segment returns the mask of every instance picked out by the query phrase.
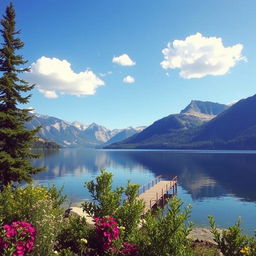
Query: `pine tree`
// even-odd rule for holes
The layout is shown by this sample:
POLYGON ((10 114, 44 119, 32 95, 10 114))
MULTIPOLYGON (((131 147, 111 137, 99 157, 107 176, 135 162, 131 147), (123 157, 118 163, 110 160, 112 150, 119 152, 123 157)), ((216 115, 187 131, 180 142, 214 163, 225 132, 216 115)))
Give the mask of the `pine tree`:
POLYGON ((27 82, 19 78, 18 75, 29 71, 29 68, 22 68, 27 61, 23 60, 23 56, 15 54, 16 50, 20 50, 25 45, 17 36, 21 31, 16 31, 15 12, 12 2, 7 6, 5 14, 0 22, 1 26, 0 33, 2 36, 2 42, 0 50, 0 190, 7 184, 19 183, 23 181, 28 182, 32 181, 32 175, 42 170, 44 168, 37 168, 32 166, 30 160, 38 156, 31 153, 30 149, 35 139, 35 135, 39 129, 29 130, 25 129, 25 123, 32 119, 31 115, 29 115, 29 109, 22 109, 17 106, 20 104, 25 104, 29 102, 30 95, 25 96, 27 92, 33 89, 34 85, 31 85, 27 82))

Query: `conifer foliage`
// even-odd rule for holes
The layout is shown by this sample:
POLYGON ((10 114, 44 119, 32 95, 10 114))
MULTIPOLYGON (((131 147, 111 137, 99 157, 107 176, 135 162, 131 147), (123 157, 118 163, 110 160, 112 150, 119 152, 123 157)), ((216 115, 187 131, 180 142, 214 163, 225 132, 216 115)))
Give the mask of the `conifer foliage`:
POLYGON ((29 69, 23 67, 26 62, 21 55, 17 55, 15 52, 23 48, 24 44, 17 36, 20 32, 15 29, 15 12, 12 2, 7 7, 4 15, 0 22, 1 26, 0 33, 2 37, 0 49, 0 190, 5 185, 15 182, 21 183, 22 181, 31 182, 31 175, 36 173, 42 170, 42 168, 36 168, 31 165, 30 159, 37 156, 29 152, 38 129, 28 130, 24 127, 25 123, 33 118, 29 114, 30 109, 22 109, 17 105, 28 103, 31 95, 25 95, 28 91, 32 90, 34 86, 23 80, 17 76, 23 73, 29 71, 29 69))

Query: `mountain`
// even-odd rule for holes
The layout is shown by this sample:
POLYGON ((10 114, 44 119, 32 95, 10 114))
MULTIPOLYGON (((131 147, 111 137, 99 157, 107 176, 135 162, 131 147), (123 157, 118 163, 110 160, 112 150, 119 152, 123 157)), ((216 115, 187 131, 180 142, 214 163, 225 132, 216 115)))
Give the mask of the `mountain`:
POLYGON ((111 138, 111 130, 110 130, 103 126, 101 126, 95 123, 93 123, 87 127, 83 132, 83 134, 85 137, 86 138, 95 144, 95 146, 106 142, 111 138))
MULTIPOLYGON (((256 105, 256 95, 242 100, 227 108, 216 116, 209 121, 197 126, 183 127, 176 124, 181 120, 182 114, 172 115, 156 122, 140 133, 128 139, 110 146, 112 148, 157 148, 190 149, 256 149, 256 117, 255 113, 256 105), (170 122, 170 119, 176 118, 176 122, 170 122)), ((201 106, 199 110, 192 103, 192 106, 186 108, 181 112, 185 115, 191 116, 201 116, 198 114, 216 114, 219 112, 213 112, 213 109, 205 108, 201 106)))
POLYGON ((126 139, 134 135, 143 130, 143 127, 136 128, 130 127, 128 127, 128 128, 120 130, 119 131, 118 133, 117 133, 105 143, 102 145, 100 146, 103 147, 104 147, 113 143, 115 143, 126 139))
POLYGON ((82 131, 73 125, 69 123, 57 118, 44 115, 36 114, 34 114, 32 120, 26 124, 27 129, 32 129, 36 127, 41 126, 41 128, 38 134, 39 137, 45 140, 54 142, 64 147, 67 146, 76 146, 85 144, 89 147, 91 145, 91 141, 87 140, 82 134, 82 131))
POLYGON ((214 147, 241 148, 256 149, 256 117, 255 113, 256 105, 256 95, 241 100, 232 106, 224 112, 211 121, 206 124, 195 134, 193 140, 190 142, 210 142, 214 147))
POLYGON ((25 125, 28 129, 32 129, 36 127, 41 126, 41 128, 38 134, 39 137, 44 140, 53 142, 63 147, 84 147, 91 148, 100 147, 106 143, 113 138, 113 142, 117 142, 119 139, 122 140, 127 138, 131 135, 135 134, 143 129, 143 127, 122 129, 118 129, 110 130, 103 126, 93 123, 89 125, 86 125, 77 121, 72 123, 67 122, 58 118, 44 115, 37 114, 33 114, 33 119, 25 125))
POLYGON ((187 113, 185 114, 197 115, 197 116, 201 114, 203 115, 210 116, 210 119, 214 116, 218 115, 229 107, 228 105, 210 102, 208 101, 202 101, 192 100, 190 104, 184 109, 180 112, 182 114, 187 113))
POLYGON ((84 130, 88 128, 88 125, 86 125, 80 122, 76 121, 72 122, 71 125, 72 125, 79 129, 80 130, 84 130))
POLYGON ((164 148, 168 147, 170 142, 174 145, 178 144, 183 143, 187 140, 188 135, 186 133, 190 133, 190 131, 196 129, 202 125, 215 117, 220 113, 228 108, 227 105, 209 102, 197 101, 193 101, 179 114, 173 114, 163 118, 155 122, 141 132, 123 141, 107 146, 107 148, 164 148))

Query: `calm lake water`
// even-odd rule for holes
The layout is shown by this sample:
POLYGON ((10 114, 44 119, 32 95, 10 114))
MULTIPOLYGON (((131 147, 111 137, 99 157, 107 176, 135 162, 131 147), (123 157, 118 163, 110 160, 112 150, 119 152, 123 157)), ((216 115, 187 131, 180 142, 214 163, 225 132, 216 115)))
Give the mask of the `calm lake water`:
POLYGON ((40 159, 33 161, 36 166, 46 166, 48 170, 35 176, 36 183, 47 185, 55 184, 58 188, 64 185, 64 191, 68 196, 69 201, 73 202, 77 202, 90 197, 84 187, 84 182, 94 179, 98 175, 101 168, 113 173, 113 186, 126 185, 129 179, 133 183, 142 185, 162 174, 168 174, 177 175, 179 184, 178 189, 178 197, 182 199, 185 205, 191 204, 193 208, 191 219, 199 226, 208 226, 207 215, 214 215, 217 222, 220 227, 226 227, 234 224, 238 217, 242 215, 242 226, 246 233, 252 234, 256 227, 256 151, 176 151, 146 150, 94 150, 72 149, 63 149, 60 151, 47 153, 40 159))

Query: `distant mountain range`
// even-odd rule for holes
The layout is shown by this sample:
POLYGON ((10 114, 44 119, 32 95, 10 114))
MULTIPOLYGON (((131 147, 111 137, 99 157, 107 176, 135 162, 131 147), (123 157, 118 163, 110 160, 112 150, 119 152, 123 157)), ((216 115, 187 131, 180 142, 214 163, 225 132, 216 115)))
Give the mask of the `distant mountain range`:
POLYGON ((54 142, 63 147, 83 147, 92 148, 104 146, 123 140, 143 130, 146 127, 142 127, 134 128, 130 127, 126 129, 117 129, 111 130, 99 125, 95 123, 88 125, 83 124, 79 122, 75 122, 71 123, 65 121, 58 118, 39 114, 33 114, 33 119, 25 125, 28 129, 32 129, 36 127, 41 126, 38 136, 43 140, 50 142, 54 142))
POLYGON ((231 106, 211 102, 193 101, 179 114, 171 115, 157 121, 139 133, 125 140, 108 146, 107 148, 145 148, 178 149, 256 149, 256 116, 254 112, 256 108, 256 95, 242 100, 231 106))
POLYGON ((38 136, 42 139, 48 142, 53 142, 63 147, 111 148, 116 149, 128 149, 132 148, 145 149, 256 149, 256 116, 254 112, 256 108, 256 95, 242 100, 231 106, 223 104, 193 100, 191 103, 178 114, 172 114, 157 121, 147 127, 129 127, 125 129, 108 129, 95 123, 88 125, 77 122, 70 123, 57 118, 38 114, 34 114, 33 120, 27 123, 27 128, 31 129, 40 126, 42 126, 38 136))

